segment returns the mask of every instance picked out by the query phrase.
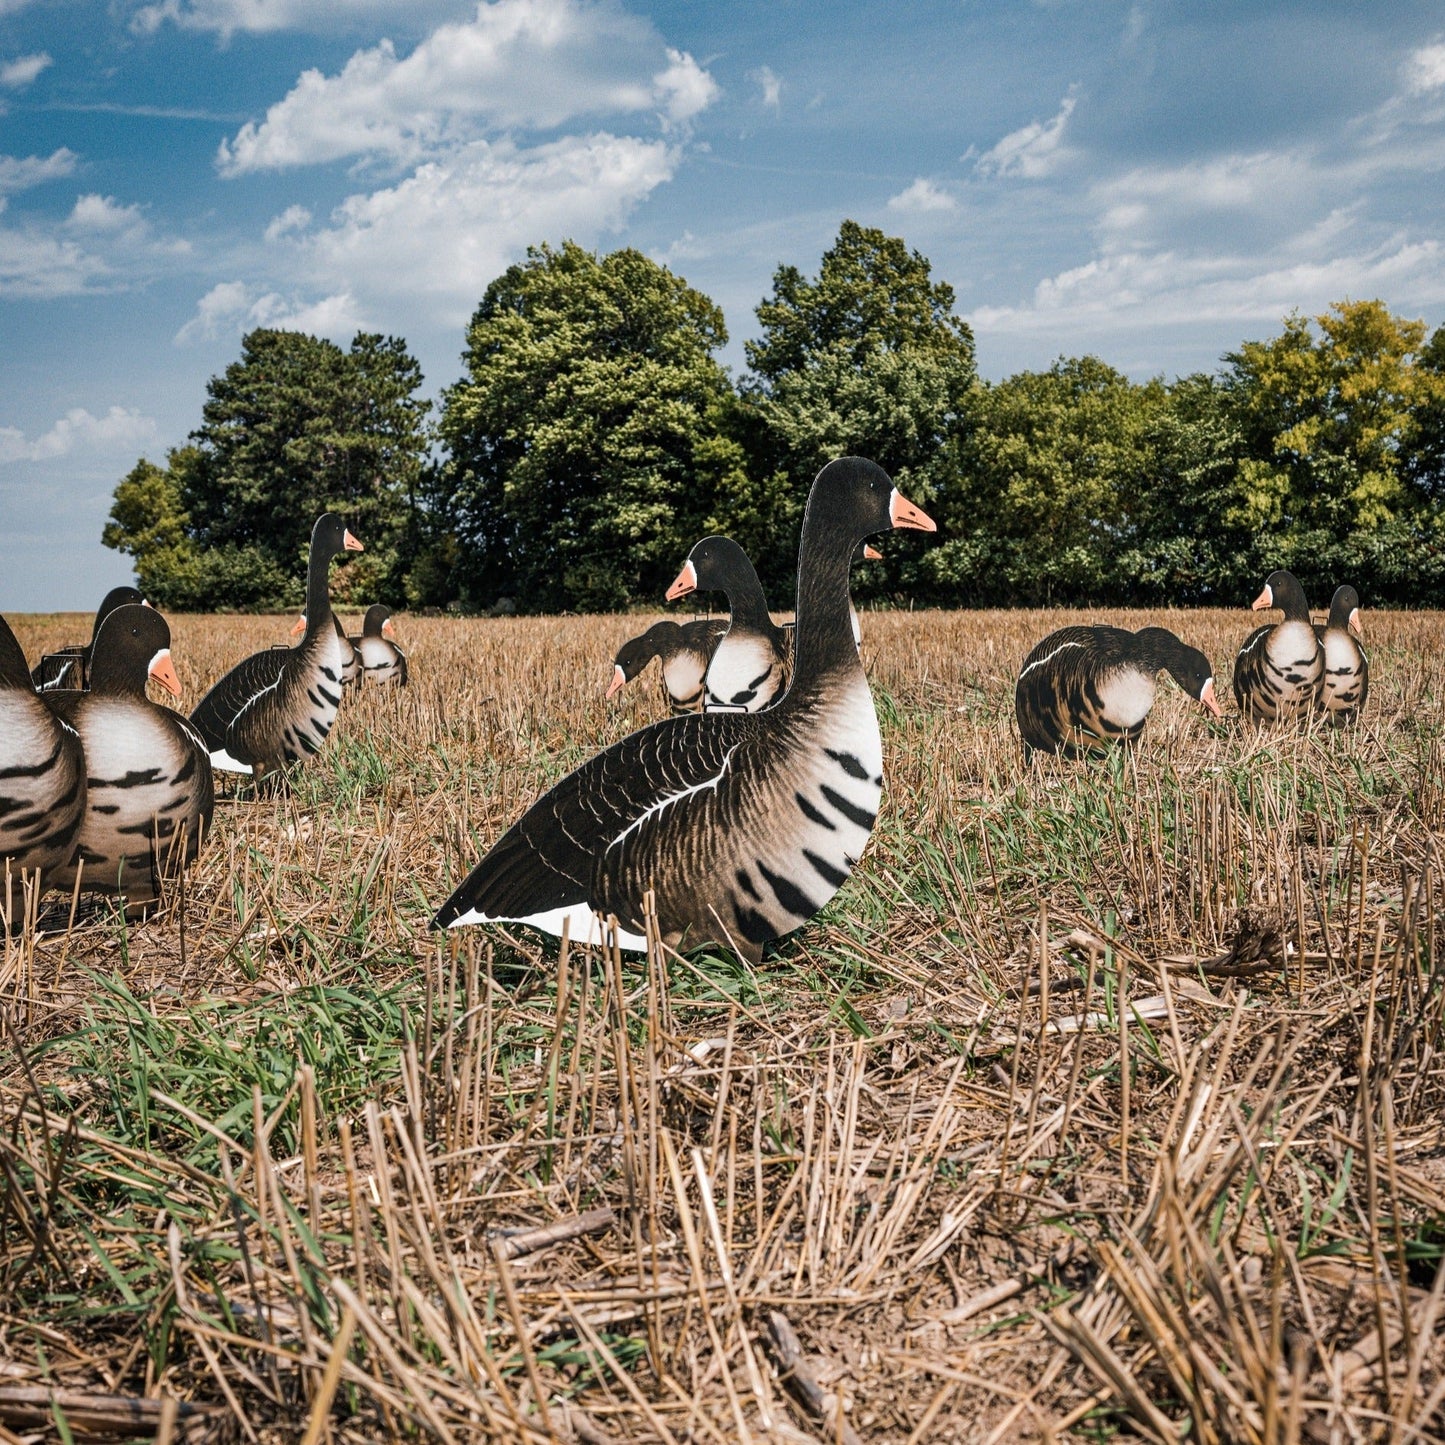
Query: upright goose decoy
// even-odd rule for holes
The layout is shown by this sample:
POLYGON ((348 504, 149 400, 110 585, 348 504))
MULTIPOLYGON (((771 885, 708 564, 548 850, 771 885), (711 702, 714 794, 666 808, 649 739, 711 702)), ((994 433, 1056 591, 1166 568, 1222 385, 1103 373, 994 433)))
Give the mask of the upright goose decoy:
POLYGON ((1138 739, 1155 702, 1157 672, 1166 669, 1185 691, 1216 717, 1220 715, 1208 658, 1165 628, 1151 627, 1134 632, 1111 626, 1069 626, 1049 634, 1032 649, 1022 667, 1015 689, 1016 714, 1024 743, 1031 748, 1079 757, 1138 739))
POLYGON ((394 641, 395 631, 391 621, 390 609, 381 604, 373 604, 364 616, 362 635, 349 638, 359 659, 362 677, 365 681, 379 684, 394 683, 405 686, 409 680, 406 655, 394 641))
POLYGON ((110 590, 103 599, 95 615, 90 642, 82 646, 64 648, 42 657, 30 674, 36 688, 43 691, 54 688, 84 691, 88 685, 89 667, 96 640, 105 619, 117 608, 124 605, 144 604, 145 599, 135 587, 121 586, 110 590))
POLYGON ((46 693, 46 703, 81 736, 88 784, 86 809, 71 859, 50 876, 55 886, 73 887, 78 871, 81 889, 123 896, 129 910, 157 900, 163 880, 192 862, 211 823, 214 798, 212 770, 204 740, 182 714, 151 702, 146 695, 147 677, 153 677, 174 697, 182 693, 170 652, 170 631, 162 615, 147 606, 129 605, 116 609, 105 621, 93 649, 90 690, 46 693))
POLYGON ((843 886, 869 838, 882 797, 882 747, 876 711, 849 625, 849 560, 861 538, 892 526, 934 530, 933 522, 898 493, 883 470, 868 460, 844 457, 823 467, 810 492, 802 528, 793 673, 786 693, 761 713, 721 712, 667 719, 635 732, 592 758, 545 794, 502 836, 437 913, 434 926, 513 921, 559 934, 565 921, 578 941, 597 936, 597 915, 616 915, 621 947, 644 947, 643 896, 653 890, 660 935, 673 948, 720 942, 755 963, 765 942, 793 930, 813 916, 843 886))
POLYGON ((661 659, 663 681, 674 717, 703 710, 705 674, 713 653, 727 630, 727 621, 720 619, 697 619, 682 624, 669 620, 657 622, 640 635, 623 644, 615 657, 613 672, 605 696, 610 698, 645 669, 655 656, 661 659))
POLYGON ((1324 680, 1325 650, 1314 629, 1303 589, 1291 573, 1279 569, 1271 574, 1252 606, 1254 611, 1278 606, 1284 613, 1284 621, 1259 627, 1245 641, 1236 657, 1232 687, 1242 712, 1266 723, 1285 718, 1306 718, 1314 708, 1324 680))
POLYGON ((70 860, 86 808, 86 772, 80 737, 72 725, 56 717, 37 694, 22 651, 8 623, 0 617, 0 907, 5 906, 4 873, 7 862, 13 871, 38 870, 45 876, 70 860))
POLYGON ((329 601, 328 579, 331 560, 344 551, 365 550, 336 515, 328 513, 318 519, 312 533, 308 570, 304 635, 296 648, 263 650, 240 662, 213 685, 190 716, 207 745, 213 766, 236 772, 278 770, 317 752, 330 732, 339 706, 346 655, 343 649, 344 634, 335 624, 329 601))
POLYGON ((756 712, 768 706, 783 689, 791 644, 789 631, 773 623, 757 573, 743 549, 728 536, 710 536, 695 545, 665 597, 672 602, 698 590, 721 591, 727 596, 730 613, 728 629, 716 647, 704 676, 704 711, 733 710, 756 712))
POLYGON ((1368 698, 1369 678, 1368 658, 1359 641, 1363 637, 1358 594, 1352 586, 1342 585, 1334 593, 1327 622, 1322 626, 1316 623, 1315 631, 1324 649, 1325 661, 1323 686, 1319 695, 1319 705, 1338 726, 1358 718, 1368 698))

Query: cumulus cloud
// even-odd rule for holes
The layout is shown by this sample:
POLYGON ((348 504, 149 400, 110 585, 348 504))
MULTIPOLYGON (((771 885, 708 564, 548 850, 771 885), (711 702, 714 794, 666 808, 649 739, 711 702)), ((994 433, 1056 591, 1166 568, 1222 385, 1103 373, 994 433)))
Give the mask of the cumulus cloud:
POLYGON ((764 65, 748 73, 748 78, 760 86, 762 105, 773 110, 780 109, 781 80, 769 66, 764 65))
POLYGON ((0 63, 0 87, 15 89, 22 88, 30 84, 48 67, 53 63, 51 55, 44 52, 20 57, 12 61, 0 63))
POLYGON ((583 116, 654 111, 669 125, 686 124, 719 94, 715 81, 689 55, 663 46, 651 25, 613 3, 583 4, 576 0, 483 0, 471 21, 441 25, 405 57, 388 41, 355 53, 335 76, 309 69, 259 123, 250 121, 218 149, 217 166, 225 176, 317 163, 370 155, 410 164, 489 129, 553 128, 583 116))
POLYGON ((1066 129, 1077 104, 1077 95, 1071 90, 1061 102, 1059 109, 1052 119, 1046 122, 1035 121, 1008 134, 975 161, 975 167, 982 175, 1030 179, 1040 179, 1053 173, 1070 153, 1063 143, 1066 129))
POLYGON ((15 227, 0 225, 0 298, 48 299, 90 291, 109 278, 110 270, 106 263, 74 242, 33 226, 15 227))
POLYGON ((270 222, 265 229, 264 236, 268 242, 276 240, 287 233, 304 229, 311 224, 312 214, 310 210, 298 204, 293 204, 270 222))
POLYGON ((343 292, 309 302, 237 281, 217 284, 199 301, 195 315, 176 334, 173 341, 180 346, 241 333, 260 327, 305 332, 339 341, 348 340, 365 325, 354 298, 343 292))
POLYGON ((1445 88, 1445 41, 1437 41, 1413 51, 1405 63, 1403 78, 1407 92, 1417 95, 1445 88))
POLYGON ((111 197, 92 193, 79 196, 66 222, 71 229, 138 238, 147 230, 138 204, 123 205, 111 197))
POLYGON ((112 405, 104 416, 96 417, 84 408, 72 408, 46 432, 32 439, 15 427, 0 427, 0 464, 45 461, 80 453, 124 453, 152 445, 159 434, 155 420, 134 410, 112 405))
POLYGON ((60 147, 47 157, 31 156, 22 158, 0 155, 0 196, 21 191, 50 180, 67 176, 73 173, 78 157, 66 147, 60 147))
POLYGON ((956 208, 955 198, 925 178, 918 178, 903 191, 888 200, 888 207, 893 210, 908 213, 918 213, 948 211, 956 208))

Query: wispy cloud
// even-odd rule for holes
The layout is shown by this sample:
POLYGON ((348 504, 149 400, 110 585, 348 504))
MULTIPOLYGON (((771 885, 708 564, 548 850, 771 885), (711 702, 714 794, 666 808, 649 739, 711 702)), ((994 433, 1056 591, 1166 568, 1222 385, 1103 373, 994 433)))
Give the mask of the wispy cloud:
POLYGON ((158 435, 157 422, 135 410, 113 405, 103 416, 97 417, 84 408, 71 409, 45 432, 31 439, 17 427, 0 426, 0 464, 46 461, 79 453, 103 454, 131 452, 153 444, 158 435))
POLYGON ((47 157, 31 156, 22 158, 0 155, 0 196, 18 192, 54 179, 66 177, 73 173, 78 157, 66 147, 60 147, 47 157))
POLYGON ((1006 135, 975 161, 975 168, 985 176, 1012 177, 1034 180, 1051 175, 1070 154, 1064 143, 1066 129, 1077 104, 1077 94, 1072 90, 1063 99, 1056 114, 1047 122, 1032 122, 1006 135))
POLYGON ((776 110, 780 109, 780 102, 782 81, 769 66, 764 65, 748 72, 748 78, 759 86, 761 93, 761 101, 764 107, 776 110))
POLYGON ((957 204, 954 197, 926 178, 917 178, 906 189, 887 200, 889 209, 905 213, 919 213, 949 211, 955 209, 957 204))
POLYGON ((239 280, 217 284, 198 303, 196 314, 175 334, 175 343, 181 346, 243 332, 259 327, 306 332, 340 341, 348 339, 365 324, 353 298, 344 292, 308 302, 270 290, 252 287, 239 280))
MULTIPOLYGON (((153 33, 168 23, 184 29, 215 32, 226 40, 236 33, 271 33, 284 30, 344 33, 365 22, 413 21, 429 12, 440 14, 456 8, 444 0, 160 0, 142 5, 132 17, 131 28, 141 34, 153 33)), ((16 4, 16 0, 0 0, 0 14, 6 3, 16 4)))
POLYGON ((43 52, 20 57, 8 62, 0 63, 0 87, 18 89, 30 85, 47 68, 53 63, 51 55, 43 52))

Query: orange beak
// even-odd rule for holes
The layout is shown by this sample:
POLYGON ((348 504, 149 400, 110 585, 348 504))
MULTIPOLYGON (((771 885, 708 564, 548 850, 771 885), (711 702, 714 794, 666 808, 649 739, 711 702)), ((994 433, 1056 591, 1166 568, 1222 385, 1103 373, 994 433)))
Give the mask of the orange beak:
POLYGON ((697 587, 697 580, 696 571, 690 558, 685 563, 677 577, 667 590, 665 596, 668 601, 677 600, 695 591, 697 587))
POLYGON ((381 630, 383 637, 395 638, 395 631, 391 619, 387 618, 383 623, 381 630))
POLYGON ((363 544, 348 530, 344 531, 343 544, 345 550, 361 552, 365 550, 363 544))
POLYGON ((154 679, 173 697, 180 698, 182 690, 171 656, 169 648, 164 648, 154 656, 148 669, 149 676, 154 679))
POLYGON ((932 532, 937 530, 935 522, 920 509, 906 499, 895 488, 890 499, 890 517, 895 528, 914 529, 932 532))
POLYGON ((863 550, 863 560, 870 561, 882 560, 883 555, 880 550, 871 545, 865 543, 863 550))
POLYGON ((1208 678, 1202 689, 1199 700, 1205 708, 1217 718, 1222 718, 1222 711, 1216 699, 1213 678, 1208 678))
POLYGON ((623 669, 620 664, 615 666, 613 676, 606 690, 605 697, 611 699, 626 683, 626 678, 623 669))
POLYGON ((1252 610, 1261 610, 1273 607, 1272 590, 1267 583, 1262 591, 1252 604, 1252 610))
POLYGON ((1351 611, 1348 621, 1349 630, 1353 632, 1358 638, 1363 639, 1363 629, 1360 614, 1360 609, 1357 607, 1351 611))
POLYGON ((307 624, 306 614, 302 614, 289 632, 291 636, 295 636, 305 631, 307 624))

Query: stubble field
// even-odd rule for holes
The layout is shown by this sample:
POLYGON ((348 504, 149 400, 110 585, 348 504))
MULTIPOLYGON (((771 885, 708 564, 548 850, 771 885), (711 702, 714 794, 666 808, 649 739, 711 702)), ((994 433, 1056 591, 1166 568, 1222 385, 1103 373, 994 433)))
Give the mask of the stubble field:
MULTIPOLYGON (((1077 613, 866 613, 863 648, 884 730, 885 806, 860 869, 822 915, 749 968, 722 951, 607 957, 489 928, 432 934, 430 912, 535 795, 600 746, 665 713, 653 670, 613 703, 602 698, 614 648, 645 619, 398 620, 413 685, 348 697, 327 748, 272 796, 226 780, 203 857, 153 921, 129 928, 106 902, 49 895, 5 944, 0 996, 0 1437, 173 1440, 978 1441, 1132 1438, 1229 1442, 1445 1441, 1445 751, 1445 663, 1440 615, 1366 613, 1373 696, 1358 729, 1264 732, 1242 722, 1227 695, 1233 653, 1257 618, 1238 612, 1093 614, 1094 619, 1170 625, 1212 657, 1226 717, 1215 724, 1168 682, 1137 750, 1095 764, 1023 759, 1012 717, 1012 677, 1032 642, 1077 613)), ((240 655, 284 638, 289 619, 177 617, 171 625, 186 709, 240 655)), ((12 618, 27 655, 83 636, 88 619, 12 618)))

